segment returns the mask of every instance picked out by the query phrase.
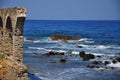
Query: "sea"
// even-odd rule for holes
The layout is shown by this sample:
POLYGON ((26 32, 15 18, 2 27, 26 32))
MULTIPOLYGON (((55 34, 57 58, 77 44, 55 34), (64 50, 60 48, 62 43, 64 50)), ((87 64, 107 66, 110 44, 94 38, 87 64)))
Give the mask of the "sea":
POLYGON ((32 80, 120 80, 120 62, 119 62, 115 64, 112 63, 110 57, 120 56, 120 21, 115 20, 107 21, 91 21, 71 20, 27 20, 25 21, 24 30, 24 45, 23 47, 24 63, 28 68, 28 72, 30 73, 37 78, 29 79, 32 80), (50 37, 55 34, 67 35, 69 36, 78 37, 82 38, 79 40, 74 40, 62 41, 63 40, 52 41, 50 37), (87 54, 101 55, 103 57, 99 58, 96 58, 89 61, 83 61, 79 54, 82 50, 83 51, 87 54), (107 61, 111 62, 109 64, 99 68, 92 68, 92 69, 85 66, 92 64, 90 63, 95 60, 102 61, 102 62, 107 61), (58 52, 63 52, 66 54, 64 55, 45 56, 46 52, 47 53, 51 51, 58 52), (65 57, 66 61, 67 62, 61 64, 60 59, 65 57), (33 40, 28 40, 31 39, 33 40))

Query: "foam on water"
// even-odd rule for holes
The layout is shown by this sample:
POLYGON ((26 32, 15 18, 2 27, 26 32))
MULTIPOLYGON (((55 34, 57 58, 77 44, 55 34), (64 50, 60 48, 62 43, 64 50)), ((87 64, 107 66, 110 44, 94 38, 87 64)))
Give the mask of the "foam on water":
POLYGON ((115 64, 112 63, 107 65, 107 66, 111 67, 115 67, 120 68, 120 62, 119 62, 115 64))
POLYGON ((68 80, 74 78, 74 77, 79 75, 82 74, 88 73, 90 71, 83 69, 85 68, 72 68, 68 69, 61 70, 63 71, 61 72, 58 71, 56 75, 55 72, 53 77, 52 75, 54 74, 50 74, 48 71, 45 75, 47 76, 43 77, 45 76, 41 76, 41 73, 36 73, 34 74, 40 77, 38 78, 41 78, 43 80, 68 80))

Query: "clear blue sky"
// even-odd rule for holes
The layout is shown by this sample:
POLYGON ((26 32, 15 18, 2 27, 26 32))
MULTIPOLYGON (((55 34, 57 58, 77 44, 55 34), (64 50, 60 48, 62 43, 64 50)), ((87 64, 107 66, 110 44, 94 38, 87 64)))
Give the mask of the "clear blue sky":
POLYGON ((120 0, 0 0, 0 8, 10 7, 21 6, 26 7, 27 9, 27 19, 31 19, 48 20, 120 20, 120 0))

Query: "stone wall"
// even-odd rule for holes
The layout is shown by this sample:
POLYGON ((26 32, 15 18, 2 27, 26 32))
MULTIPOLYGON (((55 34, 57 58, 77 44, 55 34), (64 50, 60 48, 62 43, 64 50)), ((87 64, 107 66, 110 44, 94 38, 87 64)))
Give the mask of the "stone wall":
POLYGON ((23 51, 22 53, 23 49, 23 27, 26 15, 26 9, 24 8, 14 7, 16 8, 12 8, 0 9, 0 56, 1 54, 2 58, 0 58, 0 79, 5 80, 25 80, 29 79, 27 77, 27 70, 26 66, 22 63, 23 59, 23 51))

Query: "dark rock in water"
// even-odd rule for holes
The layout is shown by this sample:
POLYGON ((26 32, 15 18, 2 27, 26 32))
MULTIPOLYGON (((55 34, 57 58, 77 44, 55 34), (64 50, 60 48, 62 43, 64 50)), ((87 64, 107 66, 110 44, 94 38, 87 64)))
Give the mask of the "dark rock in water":
POLYGON ((106 65, 110 64, 110 62, 108 61, 104 61, 105 66, 106 65))
POLYGON ((80 57, 84 57, 85 53, 86 52, 82 51, 78 53, 80 54, 79 55, 80 57))
POLYGON ((55 34, 51 36, 51 39, 54 40, 61 40, 65 41, 70 40, 77 40, 82 39, 80 37, 76 37, 68 36, 59 34, 55 34))
POLYGON ((87 68, 100 68, 100 66, 92 65, 87 65, 87 68))
POLYGON ((26 38, 26 40, 31 41, 35 41, 35 39, 31 38, 26 38))
POLYGON ((116 59, 119 63, 120 61, 120 57, 117 57, 116 59))
POLYGON ((78 48, 83 48, 83 46, 78 45, 78 48))
POLYGON ((83 61, 89 61, 90 59, 94 59, 96 57, 92 54, 85 54, 83 57, 83 61))
POLYGON ((112 60, 113 65, 114 64, 118 62, 116 60, 112 60))
POLYGON ((98 58, 101 58, 103 56, 97 55, 98 58))
POLYGON ((111 69, 116 69, 113 67, 111 67, 111 69))
POLYGON ((60 60, 61 63, 66 63, 66 59, 62 58, 60 60))
POLYGON ((55 52, 51 51, 45 54, 45 55, 49 56, 54 55, 64 55, 66 53, 62 52, 55 52))
POLYGON ((102 61, 93 61, 92 64, 96 64, 97 65, 102 63, 102 61))

